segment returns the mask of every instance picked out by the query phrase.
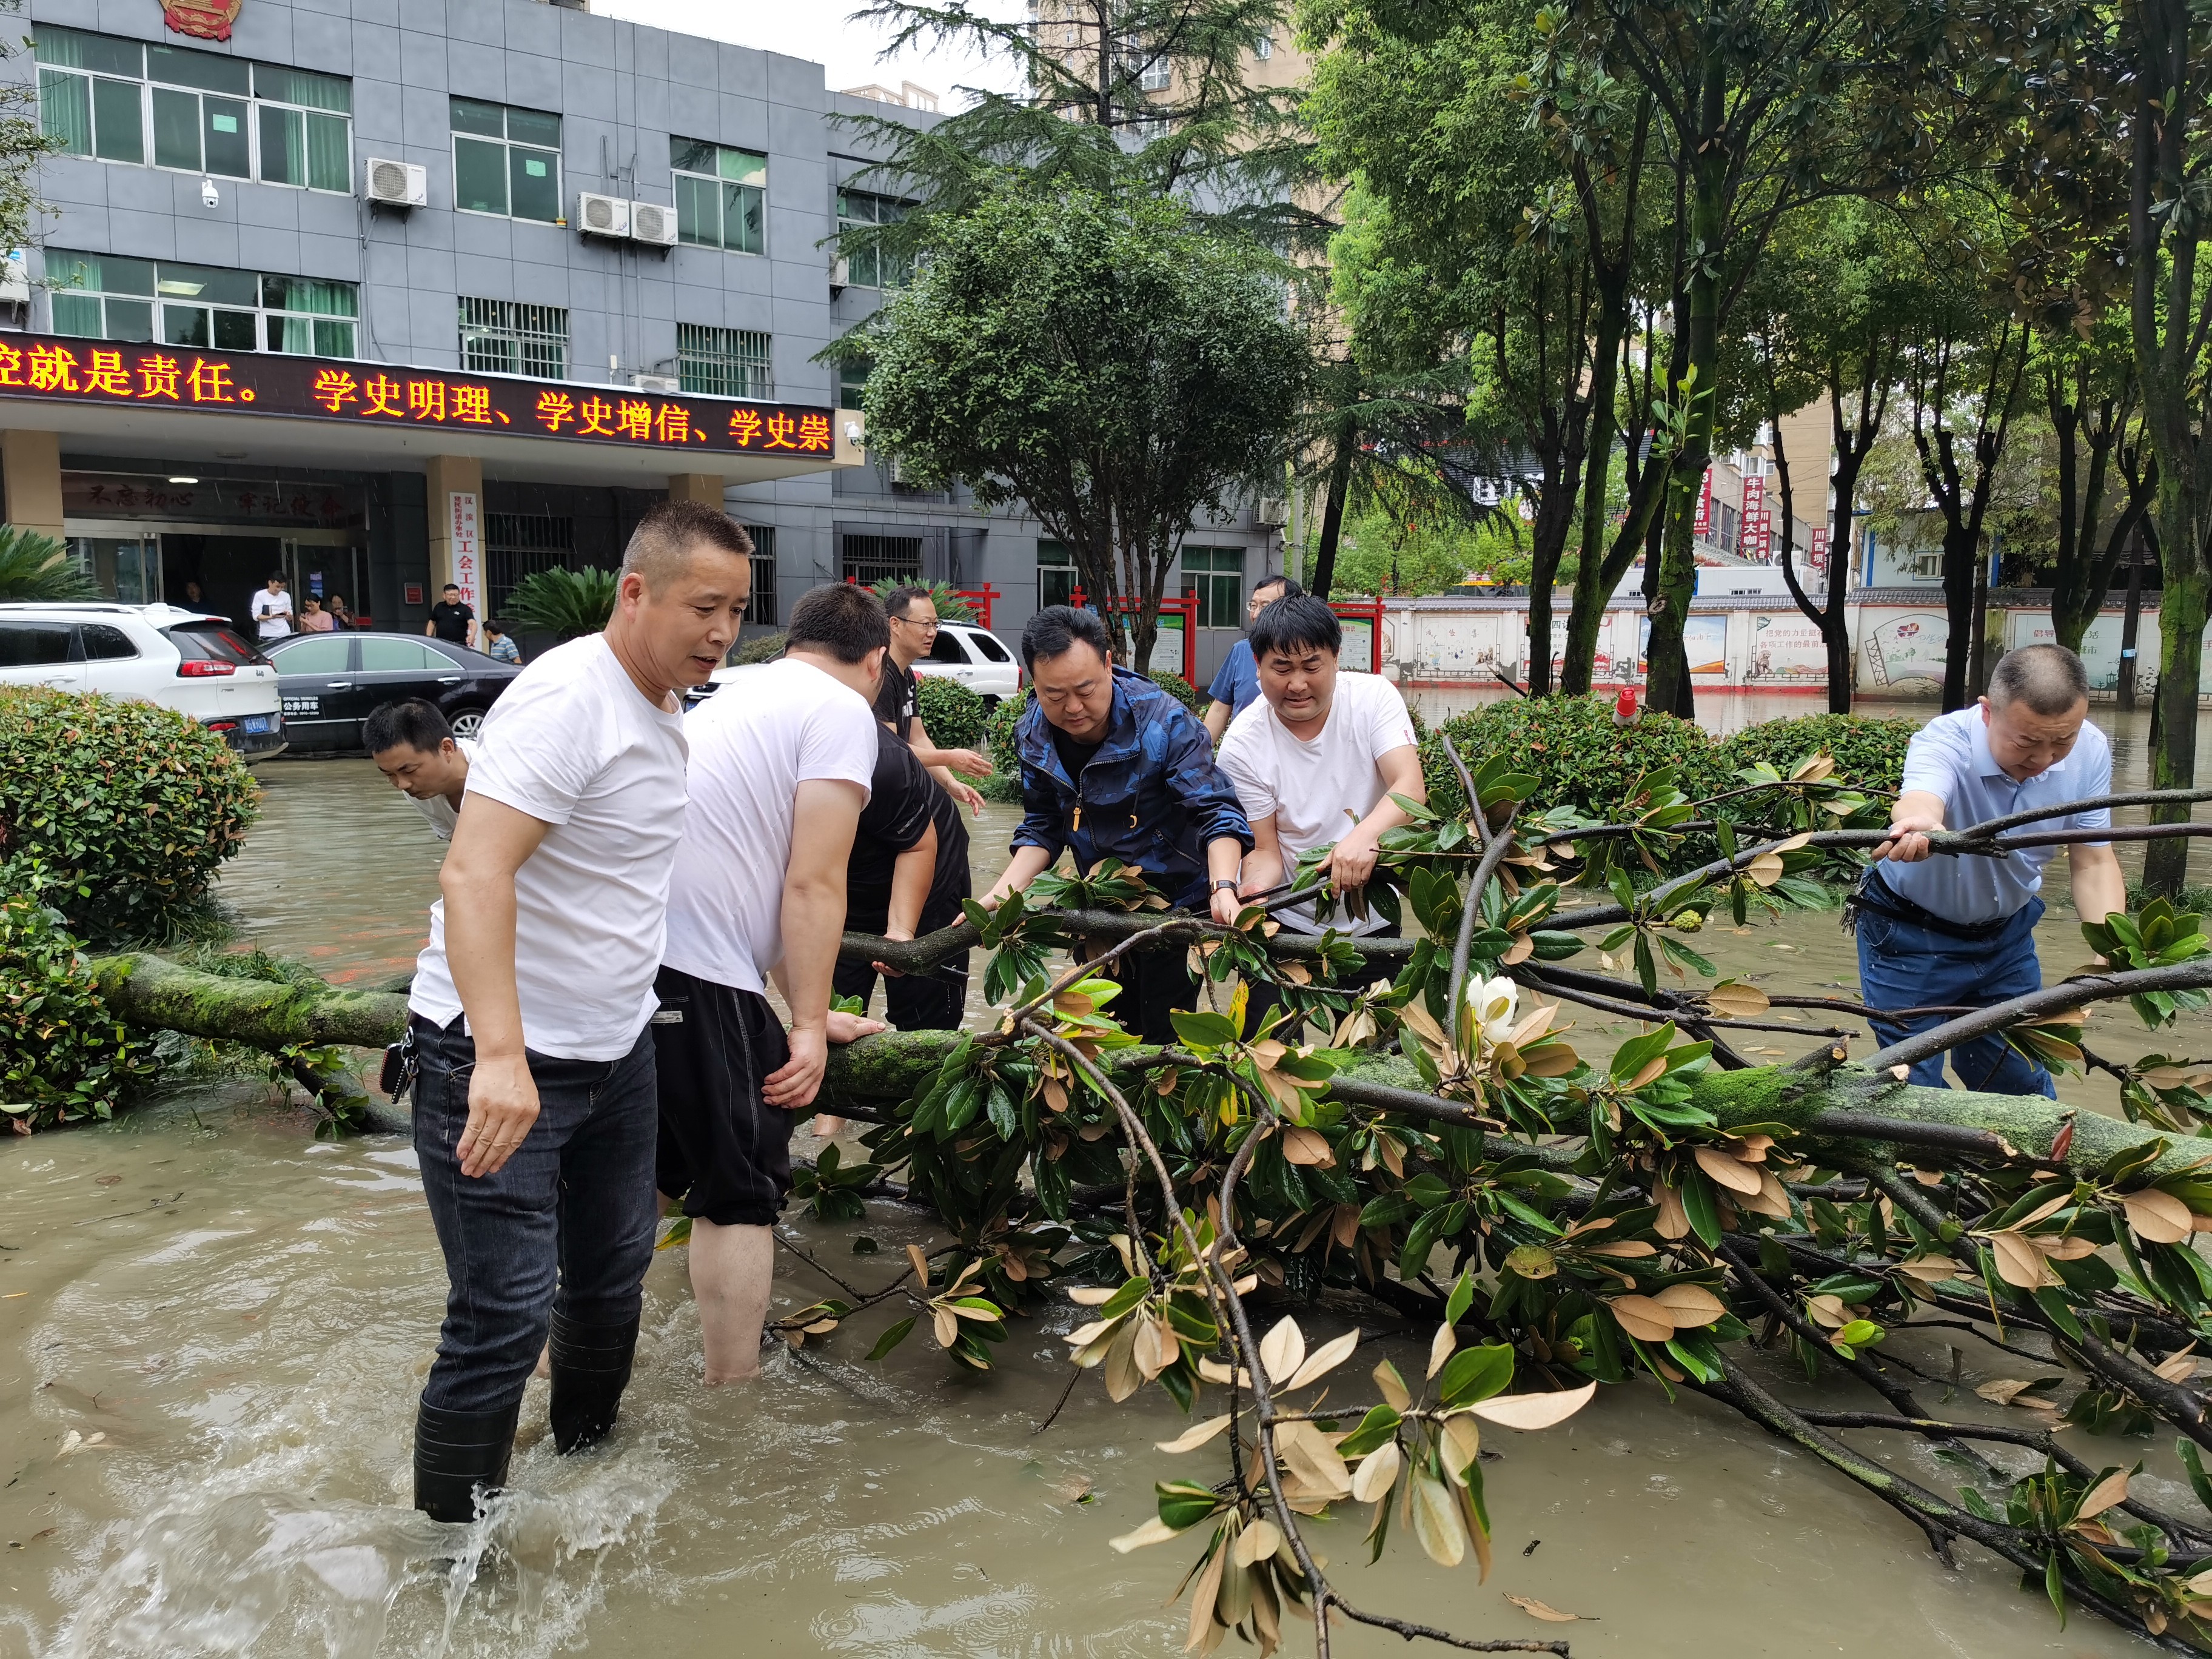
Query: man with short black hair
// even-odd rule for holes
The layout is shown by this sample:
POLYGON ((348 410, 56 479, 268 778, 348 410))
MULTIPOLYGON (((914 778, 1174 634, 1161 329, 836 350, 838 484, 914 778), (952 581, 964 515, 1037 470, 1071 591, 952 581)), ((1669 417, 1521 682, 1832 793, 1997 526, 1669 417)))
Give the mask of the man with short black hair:
POLYGON ((979 792, 953 775, 957 770, 978 777, 991 775, 992 762, 971 750, 940 750, 931 738, 918 709, 918 680, 912 665, 932 654, 940 626, 931 590, 925 586, 906 586, 896 588, 883 600, 891 639, 875 705, 877 715, 908 744, 921 763, 953 799, 979 814, 984 802, 979 792))
POLYGON ((259 641, 267 642, 285 639, 294 631, 294 610, 291 598, 286 589, 287 577, 281 572, 273 572, 267 577, 264 592, 254 594, 249 609, 259 641))
MULTIPOLYGON (((2019 849, 2000 857, 1931 855, 1928 835, 2110 793, 2112 760, 2105 733, 2087 720, 2088 682, 2080 658, 2056 644, 2016 648, 2000 661, 1978 706, 1936 717, 1911 737, 1890 826, 1896 838, 1880 848, 1850 907, 1857 934, 1862 1000, 1872 1008, 1990 1006, 2042 988, 2033 929, 2045 908, 2039 893, 2052 848, 2019 849)), ((2056 1096, 2049 1071, 1993 1034, 1959 1045, 1948 1056, 1958 1076, 1971 1089, 2011 1094, 2056 1096)), ((2125 908, 2124 881, 2109 842, 2068 845, 2073 900, 2084 923, 2125 908)), ((2094 808, 2037 822, 2037 830, 2109 829, 2110 809, 2094 808)), ((1873 1022, 1877 1040, 1887 1045, 1944 1018, 1933 1014, 1916 1020, 1873 1022)), ((1927 1086, 1945 1087, 1942 1055, 1914 1065, 1910 1080, 1927 1086)))
MULTIPOLYGON (((848 867, 847 929, 904 941, 958 921, 970 890, 969 840, 958 806, 890 726, 883 724, 869 802, 860 815, 848 867)), ((879 972, 885 976, 885 1014, 897 1030, 957 1030, 965 1012, 968 956, 964 951, 939 963, 926 975, 905 975, 880 963, 841 960, 833 981, 837 996, 856 998, 866 1012, 879 972)))
MULTIPOLYGON (((702 705, 686 720, 691 810, 676 861, 653 1029, 659 1065, 659 1188, 693 1219, 688 1264, 700 1316, 708 1385, 754 1378, 774 1265, 771 1229, 789 1189, 792 1116, 814 1103, 831 1042, 846 1042, 881 1025, 830 1012, 833 977, 846 921, 848 860, 876 768, 879 729, 871 708, 889 638, 885 615, 872 592, 847 583, 814 588, 791 611, 784 655, 702 705), (765 998, 773 977, 793 1018, 787 1036, 765 998)), ((817 1133, 834 1133, 834 1120, 820 1119, 817 1133)))
POLYGON ((457 738, 441 712, 427 701, 414 699, 379 705, 363 724, 363 745, 384 775, 407 797, 441 841, 451 841, 464 799, 470 763, 477 748, 473 739, 457 738))
MULTIPOLYGON (((1212 742, 1195 716, 1149 679, 1114 665, 1106 627, 1095 612, 1058 605, 1036 612, 1022 635, 1022 659, 1036 696, 1015 728, 1024 811, 1006 871, 981 902, 988 908, 1024 888, 1067 850, 1084 872, 1109 855, 1142 870, 1148 884, 1170 901, 1231 925, 1239 913, 1237 869, 1253 836, 1232 786, 1214 764, 1212 742)), ((1195 1006, 1196 989, 1180 957, 1153 953, 1125 959, 1116 972, 1128 1000, 1112 1010, 1123 1024, 1156 1042, 1174 1041, 1170 1010, 1195 1006)))
POLYGON ((550 1334, 550 1429, 558 1451, 586 1446, 611 1431, 631 1366, 655 1226, 653 1010, 670 880, 686 811, 681 690, 708 678, 737 637, 749 595, 751 544, 731 519, 696 502, 665 501, 648 510, 629 540, 607 629, 548 651, 513 680, 487 716, 410 997, 410 1036, 419 1061, 413 1114, 415 1152, 450 1280, 447 1316, 419 1408, 415 1442, 415 1504, 438 1520, 467 1522, 477 1513, 477 1493, 504 1483, 525 1386, 550 1334))
MULTIPOLYGON (((1254 834, 1255 848, 1243 867, 1246 894, 1266 892, 1292 877, 1299 854, 1334 843, 1322 872, 1340 895, 1360 891, 1371 878, 1382 836, 1412 821, 1392 795, 1425 802, 1425 785, 1412 720, 1397 688, 1377 674, 1339 672, 1341 626, 1327 603, 1302 593, 1271 605, 1255 619, 1249 638, 1260 678, 1261 698, 1231 723, 1217 759, 1235 785, 1254 834)), ((1310 903, 1279 914, 1285 928, 1317 933, 1323 928, 1310 903)), ((1388 923, 1372 912, 1364 919, 1330 924, 1354 934, 1383 931, 1388 923)))
POLYGON ((463 601, 462 591, 457 584, 447 583, 442 589, 440 602, 433 607, 424 629, 424 636, 434 636, 447 642, 465 647, 474 647, 478 634, 474 610, 463 601))
POLYGON ((1248 629, 1266 608, 1285 599, 1304 594, 1304 589, 1285 575, 1265 574, 1255 585, 1247 606, 1248 635, 1234 644, 1208 689, 1211 700, 1204 720, 1211 738, 1218 744, 1231 721, 1244 712, 1261 696, 1254 648, 1248 629))

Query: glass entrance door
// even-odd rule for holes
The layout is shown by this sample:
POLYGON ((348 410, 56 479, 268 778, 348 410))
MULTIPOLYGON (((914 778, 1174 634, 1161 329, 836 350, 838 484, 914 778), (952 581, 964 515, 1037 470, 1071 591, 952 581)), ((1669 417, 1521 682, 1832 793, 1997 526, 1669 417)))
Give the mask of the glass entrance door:
POLYGON ((102 597, 132 605, 156 603, 164 597, 157 542, 152 538, 79 537, 69 538, 66 554, 73 564, 96 584, 102 597))

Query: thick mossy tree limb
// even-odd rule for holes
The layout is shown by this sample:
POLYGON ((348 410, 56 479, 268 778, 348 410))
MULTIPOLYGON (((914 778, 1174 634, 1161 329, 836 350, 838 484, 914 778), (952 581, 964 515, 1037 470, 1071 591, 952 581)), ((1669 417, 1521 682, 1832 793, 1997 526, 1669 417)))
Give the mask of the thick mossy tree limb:
POLYGON ((93 958, 90 963, 100 991, 112 1009, 131 1024, 277 1051, 291 1047, 330 1045, 380 1048, 401 1039, 406 1023, 406 997, 388 993, 350 991, 334 987, 318 989, 287 983, 217 975, 185 968, 149 953, 133 952, 93 958))

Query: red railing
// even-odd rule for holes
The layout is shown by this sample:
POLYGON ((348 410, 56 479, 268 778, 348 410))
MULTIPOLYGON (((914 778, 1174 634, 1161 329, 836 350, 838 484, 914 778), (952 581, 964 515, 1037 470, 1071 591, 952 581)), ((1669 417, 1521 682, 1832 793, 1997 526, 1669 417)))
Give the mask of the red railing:
MULTIPOLYGON (((1198 599, 1194 593, 1178 596, 1163 596, 1158 606, 1161 616, 1174 614, 1180 617, 1182 649, 1182 676, 1194 686, 1197 685, 1196 650, 1195 640, 1198 599)), ((1123 599, 1109 602, 1109 611, 1115 614, 1133 616, 1142 608, 1139 600, 1123 599)), ((1083 590, 1078 586, 1071 596, 1071 604, 1079 609, 1090 606, 1083 590)))
POLYGON ((993 629, 994 602, 1001 596, 994 587, 988 583, 979 588, 954 590, 955 593, 968 604, 977 617, 978 625, 987 630, 993 629))

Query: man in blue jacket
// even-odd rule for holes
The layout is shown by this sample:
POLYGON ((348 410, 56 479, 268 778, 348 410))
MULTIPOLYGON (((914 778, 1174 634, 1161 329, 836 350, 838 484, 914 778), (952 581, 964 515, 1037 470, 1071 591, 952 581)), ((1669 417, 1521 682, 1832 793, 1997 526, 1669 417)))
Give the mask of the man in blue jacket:
MULTIPOLYGON (((1219 922, 1233 924, 1240 908, 1237 871, 1254 839, 1234 787, 1215 765, 1207 731, 1188 710, 1147 678, 1112 665, 1110 641, 1103 621, 1091 611, 1057 606, 1040 611, 1025 627, 1021 644, 1024 664, 1036 696, 1016 728, 1025 813, 1006 869, 981 902, 988 908, 1023 889, 1069 851, 1083 872, 1109 856, 1141 869, 1148 884, 1176 906, 1207 911, 1219 922)), ((1198 995, 1178 950, 1123 958, 1125 1000, 1110 1011, 1151 1041, 1173 1041, 1169 1010, 1195 1007, 1198 995)))

